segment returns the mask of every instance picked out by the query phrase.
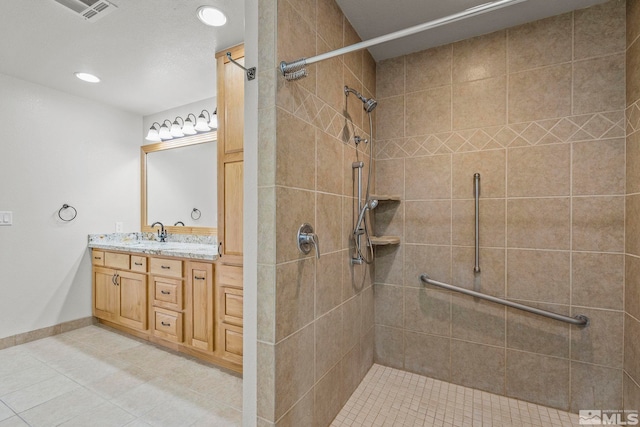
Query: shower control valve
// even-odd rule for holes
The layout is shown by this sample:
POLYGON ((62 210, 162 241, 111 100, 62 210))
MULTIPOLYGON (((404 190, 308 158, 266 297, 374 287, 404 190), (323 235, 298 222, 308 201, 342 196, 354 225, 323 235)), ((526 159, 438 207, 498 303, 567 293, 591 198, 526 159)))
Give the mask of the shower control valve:
POLYGON ((307 223, 303 223, 299 228, 297 236, 297 243, 299 251, 304 254, 309 254, 312 248, 312 244, 315 248, 316 252, 316 259, 320 259, 320 253, 318 236, 314 232, 313 227, 307 223))

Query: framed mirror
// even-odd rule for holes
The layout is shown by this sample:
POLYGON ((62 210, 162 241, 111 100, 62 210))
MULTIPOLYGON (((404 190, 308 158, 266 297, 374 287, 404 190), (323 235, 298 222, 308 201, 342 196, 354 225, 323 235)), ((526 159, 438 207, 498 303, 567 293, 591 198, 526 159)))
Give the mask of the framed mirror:
POLYGON ((152 228, 151 224, 159 220, 164 226, 168 233, 183 234, 217 235, 217 132, 207 133, 141 146, 141 231, 150 232, 157 230, 152 228))

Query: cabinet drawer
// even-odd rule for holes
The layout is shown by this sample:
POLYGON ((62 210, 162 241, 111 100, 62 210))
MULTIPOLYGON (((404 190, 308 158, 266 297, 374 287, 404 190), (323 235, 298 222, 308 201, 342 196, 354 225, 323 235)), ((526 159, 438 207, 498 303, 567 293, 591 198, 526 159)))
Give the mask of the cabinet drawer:
POLYGON ((182 310, 183 306, 183 289, 182 280, 157 277, 153 276, 154 305, 156 306, 178 311, 182 310))
POLYGON ((239 326, 243 326, 243 290, 234 288, 222 287, 220 296, 222 304, 220 308, 222 313, 222 320, 223 322, 239 326))
POLYGON ((225 265, 216 265, 216 283, 220 285, 230 286, 234 287, 243 288, 243 271, 242 267, 225 265))
POLYGON ((150 258, 150 270, 151 274, 173 277, 182 277, 182 261, 180 260, 169 259, 155 258, 150 258))
POLYGON ((104 252, 102 251, 92 250, 92 265, 99 266, 104 266, 104 252))
POLYGON ((139 272, 143 272, 146 273, 147 269, 147 258, 143 256, 131 255, 131 270, 139 272))
POLYGON ((119 253, 105 252, 104 255, 104 266, 119 269, 130 270, 130 255, 126 254, 119 253))
POLYGON ((154 308, 153 334, 164 339, 175 342, 182 342, 183 336, 182 313, 178 313, 160 308, 154 308))
POLYGON ((221 328, 219 340, 219 348, 218 350, 221 357, 232 362, 242 364, 243 354, 243 332, 242 328, 231 325, 221 324, 221 328))
POLYGON ((243 333, 239 332, 229 329, 225 329, 225 348, 226 352, 240 356, 244 355, 243 354, 243 333))

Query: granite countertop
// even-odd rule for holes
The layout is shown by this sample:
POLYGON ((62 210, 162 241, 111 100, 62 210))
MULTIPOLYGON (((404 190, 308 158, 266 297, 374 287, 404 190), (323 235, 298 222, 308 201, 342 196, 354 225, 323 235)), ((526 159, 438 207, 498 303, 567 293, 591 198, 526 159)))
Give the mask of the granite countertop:
POLYGON ((217 240, 215 236, 203 236, 170 234, 165 242, 158 241, 155 233, 113 233, 109 234, 93 234, 88 236, 88 245, 90 248, 165 256, 204 260, 216 260, 218 256, 217 240))

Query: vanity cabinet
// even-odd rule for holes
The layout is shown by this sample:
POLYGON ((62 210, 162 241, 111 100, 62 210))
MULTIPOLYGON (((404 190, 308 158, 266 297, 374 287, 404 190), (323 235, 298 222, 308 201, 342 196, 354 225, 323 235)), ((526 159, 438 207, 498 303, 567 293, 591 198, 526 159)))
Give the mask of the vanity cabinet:
POLYGON ((214 352, 214 265, 210 263, 196 262, 187 262, 187 296, 188 318, 186 336, 186 344, 193 348, 209 352, 214 352))
POLYGON ((184 293, 183 264, 182 260, 151 257, 149 261, 151 292, 153 297, 151 310, 153 314, 151 320, 151 332, 153 336, 180 344, 183 340, 183 320, 184 314, 183 297, 184 293))
POLYGON ((136 336, 238 372, 242 370, 242 267, 225 265, 206 261, 107 251, 94 249, 92 253, 93 273, 93 314, 103 323, 136 336))
POLYGON ((144 332, 147 328, 147 275, 130 270, 130 256, 126 254, 113 253, 101 251, 93 251, 93 292, 93 312, 95 317, 106 320, 144 332))

